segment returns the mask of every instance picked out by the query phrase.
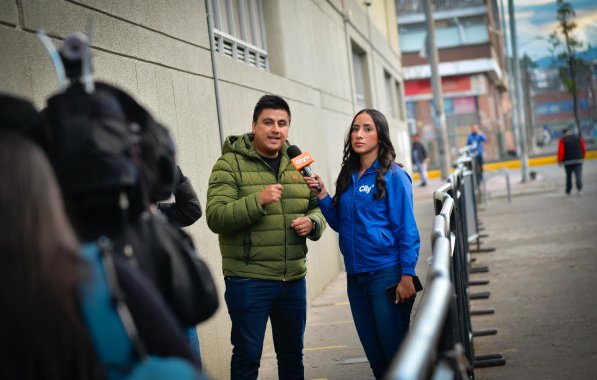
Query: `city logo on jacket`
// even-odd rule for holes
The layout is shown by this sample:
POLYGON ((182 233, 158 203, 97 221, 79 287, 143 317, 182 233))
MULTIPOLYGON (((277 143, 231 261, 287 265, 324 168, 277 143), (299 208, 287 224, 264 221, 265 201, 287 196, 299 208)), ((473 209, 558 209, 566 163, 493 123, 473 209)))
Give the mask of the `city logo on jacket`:
POLYGON ((364 192, 365 193, 369 194, 372 189, 373 189, 375 185, 370 185, 372 186, 367 185, 363 185, 359 187, 359 192, 362 193, 364 192))

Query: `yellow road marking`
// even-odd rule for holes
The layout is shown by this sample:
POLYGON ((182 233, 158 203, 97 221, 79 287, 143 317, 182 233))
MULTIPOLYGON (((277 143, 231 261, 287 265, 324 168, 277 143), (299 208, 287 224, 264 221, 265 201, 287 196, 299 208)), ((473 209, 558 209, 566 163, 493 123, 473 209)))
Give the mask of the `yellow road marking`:
MULTIPOLYGON (((489 170, 497 170, 501 168, 513 169, 517 169, 521 167, 521 160, 510 160, 508 161, 503 161, 483 164, 484 169, 489 170)), ((529 158, 529 167, 557 164, 557 155, 551 155, 549 156, 529 158)), ((440 170, 432 170, 428 172, 428 178, 433 179, 442 177, 440 170)), ((597 150, 586 151, 585 160, 597 159, 597 150)), ((419 174, 415 172, 412 177, 414 181, 419 181, 419 174)))

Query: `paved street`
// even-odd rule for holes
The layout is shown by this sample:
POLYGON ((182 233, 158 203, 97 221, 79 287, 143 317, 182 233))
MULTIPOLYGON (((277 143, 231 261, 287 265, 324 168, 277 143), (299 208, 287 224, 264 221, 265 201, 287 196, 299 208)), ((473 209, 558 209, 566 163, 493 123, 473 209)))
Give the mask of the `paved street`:
POLYGON ((490 299, 473 301, 473 308, 494 307, 497 313, 493 316, 473 317, 473 326, 477 328, 496 327, 499 335, 476 338, 475 347, 478 354, 500 352, 507 358, 506 366, 476 370, 477 379, 597 379, 597 160, 585 162, 583 177, 585 184, 581 199, 575 195, 568 197, 564 194, 564 170, 555 166, 537 168, 539 179, 535 189, 524 196, 515 197, 510 205, 503 198, 491 200, 481 215, 489 237, 485 241, 485 246, 498 248, 496 252, 476 255, 478 263, 489 266, 490 274, 473 274, 473 278, 488 278, 491 282, 488 288, 492 293, 490 299))
MULTIPOLYGON (((487 235, 481 246, 497 248, 495 252, 474 254, 475 264, 489 266, 489 273, 473 274, 471 279, 489 279, 490 285, 471 288, 471 292, 491 291, 490 299, 472 301, 472 309, 495 308, 495 315, 472 317, 473 329, 497 327, 498 335, 474 338, 476 354, 502 353, 507 361, 506 366, 476 369, 476 379, 597 379, 597 160, 585 162, 583 177, 585 183, 582 197, 564 195, 564 169, 554 166, 531 168, 537 174, 535 180, 522 185, 519 170, 509 172, 513 198, 511 203, 507 201, 505 176, 486 173, 488 194, 487 203, 480 206, 479 214, 487 235)), ((370 379, 372 375, 356 334, 346 297, 345 275, 341 273, 309 307, 305 344, 306 379, 370 379)), ((417 271, 425 279, 430 248, 429 239, 433 215, 431 199, 433 191, 444 182, 433 179, 427 188, 415 188, 415 209, 422 239, 422 248, 417 271)), ((259 379, 276 379, 274 347, 266 346, 259 379)))

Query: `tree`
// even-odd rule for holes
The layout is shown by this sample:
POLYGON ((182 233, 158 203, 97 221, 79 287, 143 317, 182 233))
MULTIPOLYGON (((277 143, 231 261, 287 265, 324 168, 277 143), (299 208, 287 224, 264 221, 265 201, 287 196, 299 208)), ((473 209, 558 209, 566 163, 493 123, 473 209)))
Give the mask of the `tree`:
POLYGON ((550 34, 549 41, 551 45, 551 52, 555 57, 557 65, 561 68, 560 73, 560 77, 567 91, 571 95, 573 102, 573 109, 579 137, 581 138, 582 134, 578 112, 579 75, 588 65, 582 58, 577 55, 578 50, 583 47, 583 42, 578 39, 574 34, 577 25, 574 20, 575 16, 575 11, 571 4, 567 1, 557 0, 557 7, 556 16, 558 24, 552 34, 550 34))

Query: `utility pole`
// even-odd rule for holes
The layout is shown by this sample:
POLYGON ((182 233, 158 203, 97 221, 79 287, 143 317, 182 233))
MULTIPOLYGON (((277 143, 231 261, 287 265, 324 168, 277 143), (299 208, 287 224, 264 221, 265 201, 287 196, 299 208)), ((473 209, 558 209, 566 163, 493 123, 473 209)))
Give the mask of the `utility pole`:
POLYGON ((524 102, 524 111, 526 126, 530 126, 531 130, 530 132, 527 128, 525 137, 527 145, 527 150, 534 154, 536 150, 534 121, 532 106, 532 82, 531 75, 529 71, 529 62, 533 63, 526 54, 522 60, 522 78, 524 102))
POLYGON ((438 68, 438 55, 435 42, 435 29, 433 15, 433 9, 431 0, 423 0, 426 22, 427 35, 426 42, 426 46, 429 64, 431 69, 431 79, 434 107, 435 112, 434 119, 435 134, 438 139, 438 151, 441 176, 443 180, 447 179, 450 173, 450 162, 449 149, 447 135, 446 118, 443 100, 441 79, 438 68))
POLYGON ((517 51, 516 30, 514 10, 513 0, 508 0, 510 31, 511 42, 512 46, 513 60, 513 80, 515 84, 515 101, 516 127, 518 131, 521 160, 521 182, 526 184, 527 180, 528 157, 526 135, 527 137, 523 105, 523 100, 521 79, 520 72, 520 64, 517 51))

